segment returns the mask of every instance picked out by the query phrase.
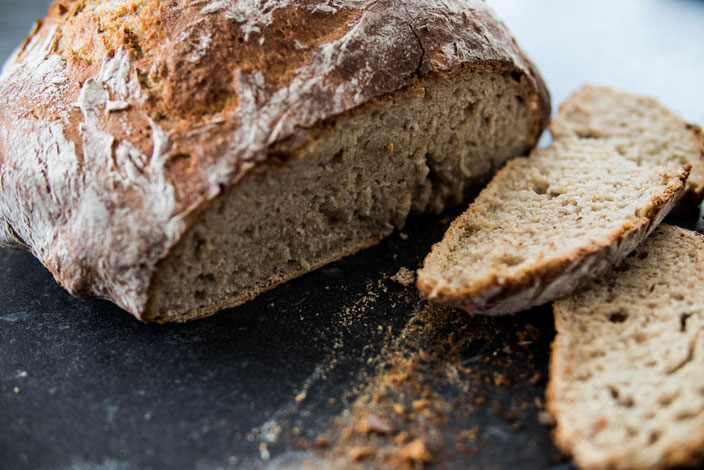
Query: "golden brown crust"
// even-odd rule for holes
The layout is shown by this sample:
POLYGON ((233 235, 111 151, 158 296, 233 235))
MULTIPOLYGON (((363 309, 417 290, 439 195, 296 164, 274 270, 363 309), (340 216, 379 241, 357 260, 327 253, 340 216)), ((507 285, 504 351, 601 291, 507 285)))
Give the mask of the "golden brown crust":
POLYGON ((328 119, 342 119, 361 107, 400 93, 412 93, 422 80, 486 70, 507 75, 524 84, 535 123, 533 141, 537 141, 551 111, 545 85, 505 29, 481 0, 461 0, 440 4, 426 0, 265 1, 258 9, 243 1, 183 0, 129 0, 121 3, 92 0, 57 0, 0 79, 0 185, 0 245, 31 249, 74 296, 108 298, 139 317, 143 314, 158 264, 220 194, 251 171, 298 154, 325 128, 328 119))
POLYGON ((470 313, 501 315, 505 311, 516 312, 554 299, 542 299, 541 294, 553 284, 566 277, 571 277, 576 270, 584 281, 602 271, 604 266, 611 266, 623 258, 655 228, 676 203, 684 188, 689 172, 689 167, 684 167, 677 177, 677 184, 670 186, 663 195, 655 196, 649 209, 637 223, 626 222, 606 239, 588 246, 579 247, 561 259, 527 266, 514 274, 500 277, 496 274, 471 288, 457 290, 447 287, 438 289, 430 279, 420 276, 416 284, 423 295, 432 297, 433 302, 445 304, 460 308, 470 313), (514 303, 521 304, 520 308, 508 308, 514 303), (585 269, 592 272, 587 274, 582 273, 585 269))

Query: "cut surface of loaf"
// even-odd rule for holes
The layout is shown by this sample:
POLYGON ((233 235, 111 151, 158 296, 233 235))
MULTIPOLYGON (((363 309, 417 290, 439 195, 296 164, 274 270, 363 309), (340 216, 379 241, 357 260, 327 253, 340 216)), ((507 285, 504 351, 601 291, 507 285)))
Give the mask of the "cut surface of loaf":
POLYGON ((589 278, 604 272, 620 261, 641 242, 670 210, 684 187, 688 170, 649 165, 641 166, 619 155, 607 141, 565 138, 554 142, 547 148, 535 150, 530 157, 513 160, 503 168, 464 213, 453 222, 441 242, 435 245, 418 273, 418 287, 431 300, 457 306, 471 312, 497 315, 514 313, 568 294, 589 278))
POLYGON ((340 123, 317 139, 304 154, 287 162, 284 166, 254 172, 217 200, 162 264, 152 290, 152 301, 145 316, 146 320, 177 321, 199 317, 220 309, 239 304, 282 282, 373 244, 403 225, 410 212, 438 212, 448 205, 457 204, 484 184, 494 169, 532 144, 529 140, 530 113, 517 99, 524 91, 512 78, 483 72, 424 83, 424 96, 400 97, 367 109, 340 123))
POLYGON ((674 211, 682 213, 695 211, 704 194, 704 135, 699 127, 688 123, 652 98, 601 87, 585 86, 577 91, 560 106, 560 110, 550 126, 550 131, 556 139, 567 137, 607 140, 611 141, 620 154, 638 163, 676 166, 691 165, 691 170, 684 194, 674 211))
POLYGON ((573 455, 579 467, 590 469, 651 469, 690 465, 701 459, 704 448, 704 288, 704 237, 694 232, 663 224, 618 267, 602 277, 591 282, 578 294, 554 303, 557 334, 552 347, 551 376, 547 394, 547 406, 557 422, 554 436, 559 447, 573 455))
POLYGON ((550 116, 549 96, 543 82, 507 30, 482 0, 335 0, 220 1, 134 0, 127 2, 84 0, 69 2, 56 0, 0 76, 0 246, 28 250, 38 257, 64 288, 78 297, 110 299, 143 321, 186 321, 240 303, 277 284, 374 243, 402 224, 410 210, 435 212, 463 200, 509 158, 526 152, 536 143, 550 116))

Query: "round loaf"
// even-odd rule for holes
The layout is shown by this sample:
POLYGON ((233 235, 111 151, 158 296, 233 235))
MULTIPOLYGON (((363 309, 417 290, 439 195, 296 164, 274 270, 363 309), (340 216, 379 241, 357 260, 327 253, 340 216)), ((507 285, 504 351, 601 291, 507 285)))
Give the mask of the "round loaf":
POLYGON ((253 171, 262 171, 300 155, 331 123, 396 96, 418 94, 424 79, 449 77, 470 71, 506 74, 533 90, 527 105, 533 117, 529 140, 534 144, 548 121, 550 99, 542 81, 504 26, 481 0, 306 0, 130 0, 122 2, 91 0, 56 0, 0 76, 0 246, 29 250, 45 264, 59 283, 77 297, 110 299, 139 318, 144 318, 158 266, 216 199, 253 171))

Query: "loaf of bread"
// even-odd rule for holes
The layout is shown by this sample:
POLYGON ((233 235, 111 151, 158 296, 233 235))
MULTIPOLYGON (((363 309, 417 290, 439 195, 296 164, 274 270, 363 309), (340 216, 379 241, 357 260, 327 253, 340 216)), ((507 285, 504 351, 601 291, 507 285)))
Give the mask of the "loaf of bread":
POLYGON ((108 298, 144 321, 186 321, 241 303, 278 284, 375 243, 401 225, 410 212, 436 212, 467 199, 506 161, 534 146, 549 117, 549 96, 542 81, 504 26, 481 0, 448 0, 224 1, 136 0, 128 2, 60 0, 53 5, 0 76, 0 245, 32 251, 67 290, 81 298, 108 298))
POLYGON ((557 335, 552 347, 551 376, 547 394, 547 404, 556 421, 555 438, 559 447, 573 455, 578 465, 585 469, 656 469, 691 465, 704 456, 704 323, 704 236, 687 230, 663 224, 617 268, 606 275, 589 283, 581 293, 554 303, 557 335))

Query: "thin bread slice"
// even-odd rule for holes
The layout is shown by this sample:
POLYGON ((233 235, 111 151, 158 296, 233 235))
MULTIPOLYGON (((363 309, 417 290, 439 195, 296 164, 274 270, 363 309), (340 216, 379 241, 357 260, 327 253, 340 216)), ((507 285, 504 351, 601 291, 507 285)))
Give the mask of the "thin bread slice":
POLYGON ((418 288, 431 300, 456 306, 473 313, 494 314, 509 314, 542 304, 571 293, 584 281, 606 271, 619 262, 643 240, 671 209, 682 190, 688 174, 688 167, 678 169, 638 164, 619 155, 607 141, 565 138, 555 142, 548 148, 535 150, 530 157, 513 160, 504 167, 463 215, 453 222, 442 241, 434 246, 418 273, 418 288))
POLYGON ((616 269, 589 284, 587 288, 575 296, 554 303, 557 336, 553 343, 550 381, 547 392, 548 408, 556 420, 555 439, 558 446, 573 455, 578 465, 586 469, 651 469, 695 464, 704 450, 704 288, 704 236, 684 229, 663 224, 616 269))
POLYGON ((550 126, 551 132, 556 139, 567 137, 594 138, 611 141, 621 155, 639 163, 647 162, 662 165, 691 165, 692 169, 685 190, 685 194, 674 210, 681 213, 689 212, 696 209, 704 194, 704 135, 698 126, 689 124, 652 98, 613 90, 609 88, 585 86, 577 91, 560 106, 559 113, 550 126))

